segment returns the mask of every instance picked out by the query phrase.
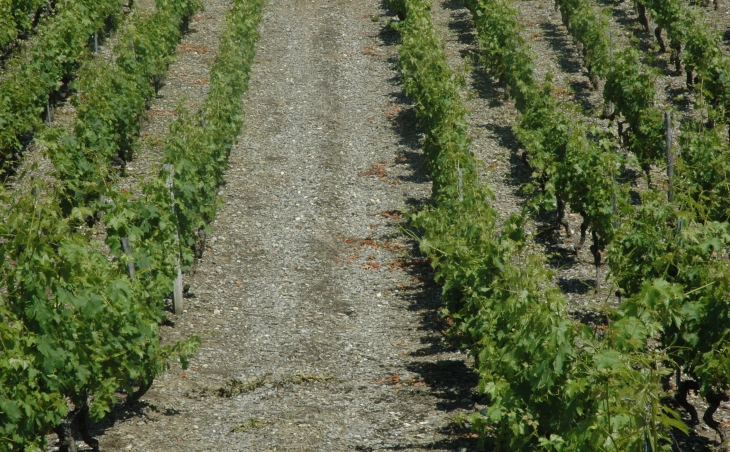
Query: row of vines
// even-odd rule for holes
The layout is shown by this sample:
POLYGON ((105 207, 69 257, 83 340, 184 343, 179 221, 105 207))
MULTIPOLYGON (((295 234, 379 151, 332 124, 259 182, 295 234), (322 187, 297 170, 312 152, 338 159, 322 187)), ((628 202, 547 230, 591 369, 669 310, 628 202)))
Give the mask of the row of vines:
MULTIPOLYGON (((598 266, 602 249, 607 247, 609 267, 620 294, 627 298, 610 320, 632 316, 657 325, 649 336, 660 341, 666 358, 662 365, 676 372, 675 401, 687 410, 693 424, 700 422, 695 408, 686 400, 689 389, 699 390, 709 403, 702 419, 723 438, 719 423, 712 417, 722 401, 727 401, 730 363, 725 343, 730 329, 730 317, 726 301, 728 297, 727 249, 728 239, 726 200, 721 199, 727 191, 725 164, 728 146, 713 122, 689 121, 683 125, 679 148, 673 148, 661 110, 655 105, 654 72, 641 63, 639 52, 630 46, 612 56, 606 19, 595 13, 589 1, 557 1, 565 26, 580 45, 591 80, 598 88, 598 77, 605 77, 604 98, 611 119, 623 119, 619 124, 620 143, 629 154, 616 154, 618 147, 603 130, 581 130, 578 109, 564 101, 559 105, 552 94, 549 78, 542 86, 542 94, 532 75, 532 60, 520 36, 516 10, 506 1, 468 1, 480 36, 486 69, 495 77, 505 81, 521 114, 516 132, 527 152, 534 179, 540 184, 541 208, 551 207, 550 196, 557 198, 558 222, 562 219, 565 201, 583 217, 582 237, 589 226, 593 235, 593 252, 598 266), (669 204, 664 190, 652 188, 642 193, 639 207, 628 205, 626 184, 619 185, 615 182, 634 157, 650 183, 650 165, 669 166, 669 204)), ((730 69, 716 39, 701 26, 698 33, 688 34, 684 51, 680 42, 672 41, 675 61, 684 62, 693 83, 692 70, 697 70, 702 92, 711 102, 706 118, 724 117, 725 71, 730 69)), ((685 31, 698 24, 692 11, 675 11, 673 17, 682 17, 685 31)), ((671 8, 671 2, 657 2, 651 8, 671 8)), ((657 22, 668 28, 672 22, 665 19, 657 22)), ((664 390, 670 389, 668 376, 663 381, 664 390)))
POLYGON ((24 38, 36 27, 41 19, 43 14, 52 14, 55 8, 54 4, 45 0, 2 0, 0 3, 0 53, 4 53, 16 40, 24 38))
POLYGON ((665 52, 661 26, 668 30, 678 71, 684 62, 690 86, 699 84, 708 100, 708 124, 696 119, 684 123, 678 149, 666 135, 667 120, 655 104, 654 71, 642 64, 639 52, 630 46, 613 55, 607 20, 586 0, 557 0, 564 24, 579 44, 593 87, 603 78, 607 117, 619 120, 619 143, 609 133, 582 120, 579 107, 554 97, 550 76, 541 84, 533 78, 534 60, 521 35, 517 9, 504 0, 465 0, 473 15, 486 70, 507 87, 520 113, 516 133, 526 151, 526 162, 533 172, 533 207, 557 211, 557 223, 568 225, 563 221, 566 205, 582 216, 580 248, 589 229, 593 237, 592 253, 598 267, 606 249, 611 275, 625 301, 611 314, 606 332, 596 335, 566 320, 562 295, 544 290, 550 279, 537 256, 524 256, 523 218, 511 217, 500 234, 495 232, 494 212, 489 209, 487 190, 474 181, 464 117, 454 76, 446 64, 431 24, 428 2, 392 1, 392 5, 405 20, 396 26, 402 32, 401 65, 404 83, 426 135, 424 145, 432 173, 436 206, 415 216, 413 225, 423 228, 422 250, 430 257, 443 288, 446 314, 457 320, 453 333, 476 356, 481 390, 490 396, 490 407, 473 419, 483 438, 494 441, 495 450, 637 450, 642 447, 658 450, 672 446, 671 428, 687 431, 676 412, 657 402, 674 389, 674 398, 698 424, 697 410, 686 400, 689 389, 698 390, 709 403, 702 419, 723 437, 713 413, 727 397, 730 367, 726 343, 730 329, 728 262, 727 158, 730 147, 713 119, 724 118, 728 64, 716 37, 698 25, 696 14, 675 2, 655 2, 646 6, 659 18, 657 36, 665 52), (629 203, 628 184, 620 178, 626 167, 636 164, 646 172, 650 188, 641 193, 639 206, 629 203), (652 187, 649 170, 652 165, 671 166, 670 204, 663 189, 652 187), (600 351, 620 361, 604 362, 600 351), (613 400, 608 387, 623 395, 613 400), (675 387, 670 386, 671 374, 676 374, 675 387), (662 345, 648 348, 649 339, 662 345), (606 366, 617 373, 605 376, 606 366))
POLYGON ((155 82, 166 69, 186 20, 201 7, 197 0, 158 0, 155 14, 136 17, 122 29, 113 64, 95 62, 81 66, 77 78, 78 116, 71 135, 51 127, 38 137, 46 144, 48 156, 54 165, 56 179, 52 187, 36 180, 28 192, 2 192, 2 234, 0 274, 6 291, 0 304, 0 343, 0 446, 4 450, 44 450, 45 434, 55 429, 63 450, 75 450, 73 432, 76 428, 88 444, 97 446, 86 430, 88 420, 102 418, 125 393, 128 401, 140 397, 175 356, 186 366, 185 356, 197 346, 196 338, 168 346, 160 345, 159 326, 165 317, 165 298, 170 294, 179 266, 180 254, 186 263, 192 262, 192 246, 199 230, 215 217, 215 195, 231 148, 242 124, 242 96, 247 88, 262 1, 256 0, 234 0, 211 76, 210 92, 199 115, 180 111, 165 140, 165 167, 134 196, 119 190, 111 160, 117 156, 129 159, 139 130, 138 119, 155 91, 155 82), (106 244, 98 243, 82 230, 90 219, 104 225, 106 244), (128 238, 132 253, 123 251, 121 241, 128 238), (136 265, 133 277, 127 271, 130 260, 136 265))
MULTIPOLYGON (((573 322, 567 315, 564 296, 551 284, 551 274, 543 268, 542 256, 531 254, 523 228, 525 216, 515 214, 498 230, 495 211, 489 206, 490 189, 479 182, 466 128, 466 111, 459 98, 460 82, 448 66, 430 16, 430 4, 422 0, 392 0, 391 5, 404 20, 394 25, 401 34, 400 65, 405 91, 412 100, 424 135, 424 148, 433 182, 433 205, 414 215, 413 225, 424 231, 420 248, 429 256, 443 290, 445 313, 455 320, 451 334, 475 355, 481 391, 490 397, 489 407, 471 418, 483 441, 492 443, 493 450, 642 450, 645 446, 657 450, 667 446, 671 428, 684 428, 676 413, 661 403, 664 380, 671 371, 660 365, 670 359, 663 349, 649 348, 646 343, 664 328, 657 317, 622 309, 603 330, 573 322)), ((596 171, 613 171, 614 155, 593 138, 601 134, 573 122, 574 133, 563 119, 565 115, 550 96, 550 83, 538 84, 532 78, 532 62, 517 33, 516 12, 503 1, 473 1, 469 3, 480 26, 481 43, 486 50, 485 64, 509 86, 520 110, 524 112, 520 122, 521 138, 536 145, 530 163, 541 172, 536 180, 543 185, 547 202, 557 197, 557 177, 580 178, 566 174, 549 152, 575 153, 576 162, 584 158, 608 158, 608 164, 595 163, 596 171), (539 116, 541 112, 555 113, 551 118, 539 116)), ((589 194, 585 204, 611 218, 610 188, 607 214, 600 193, 589 194)), ((639 306, 647 300, 638 297, 631 302, 639 306)))
POLYGON ((7 61, 0 88, 0 158, 4 161, 10 159, 21 150, 28 134, 35 132, 42 124, 43 112, 49 108, 50 96, 67 82, 79 63, 87 56, 90 50, 89 41, 91 36, 108 26, 114 27, 121 22, 123 15, 121 0, 78 0, 70 2, 50 20, 43 24, 38 31, 38 38, 22 51, 7 61))
POLYGON ((683 124, 678 147, 674 147, 662 124, 662 111, 654 104, 656 72, 641 64, 639 52, 630 47, 618 53, 615 58, 606 50, 609 37, 606 24, 587 1, 558 0, 565 26, 582 47, 584 55, 599 55, 606 81, 603 94, 606 103, 616 107, 610 119, 623 119, 618 131, 625 148, 635 156, 646 173, 650 188, 649 168, 651 164, 668 167, 669 203, 665 203, 663 190, 650 189, 642 193, 640 206, 613 213, 626 221, 617 221, 615 240, 609 246, 608 259, 613 278, 622 295, 632 297, 622 306, 636 315, 652 315, 662 322, 662 330, 658 337, 671 360, 664 365, 676 369, 674 401, 688 412, 692 424, 700 423, 697 411, 687 400, 688 390, 699 390, 709 403, 702 420, 724 438, 720 425, 712 416, 722 402, 728 400, 727 392, 730 387, 730 363, 725 343, 730 331, 730 317, 726 303, 728 295, 727 252, 728 188, 726 163, 730 147, 715 122, 727 117, 727 84, 730 61, 722 52, 719 37, 714 35, 701 23, 695 10, 686 7, 681 1, 639 1, 639 20, 648 31, 647 7, 657 25, 654 34, 659 42, 661 53, 668 50, 661 33, 667 29, 676 71, 687 70, 687 88, 698 86, 698 96, 710 102, 700 104, 700 119, 690 119, 683 124), (585 22, 587 16, 597 29, 592 40, 578 32, 577 23, 585 22), (656 306, 657 300, 663 300, 665 306, 656 306), (649 295, 657 298, 647 305, 649 295))

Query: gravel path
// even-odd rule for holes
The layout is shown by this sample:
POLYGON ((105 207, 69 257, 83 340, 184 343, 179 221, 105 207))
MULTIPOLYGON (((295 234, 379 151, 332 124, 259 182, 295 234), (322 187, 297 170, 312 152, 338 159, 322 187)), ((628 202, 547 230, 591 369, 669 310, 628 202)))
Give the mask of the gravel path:
POLYGON ((405 210, 428 199, 431 184, 425 179, 413 114, 403 98, 394 63, 396 34, 384 26, 386 12, 377 0, 282 0, 269 2, 265 10, 249 94, 245 97, 247 125, 231 155, 225 186, 221 188, 222 209, 212 227, 208 248, 194 275, 185 278, 190 287, 185 314, 163 330, 167 341, 197 335, 203 340, 187 372, 176 367, 160 377, 139 406, 116 412, 96 428, 103 450, 168 451, 215 451, 469 450, 476 441, 454 421, 455 416, 482 407, 474 389, 477 381, 461 353, 443 343, 437 312, 439 298, 429 270, 400 232, 397 221, 405 210))

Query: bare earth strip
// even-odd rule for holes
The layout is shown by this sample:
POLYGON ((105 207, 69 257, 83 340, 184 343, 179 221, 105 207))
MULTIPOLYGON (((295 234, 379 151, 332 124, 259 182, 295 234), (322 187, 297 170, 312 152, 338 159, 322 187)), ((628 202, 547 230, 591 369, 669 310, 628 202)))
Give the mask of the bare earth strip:
POLYGON ((377 0, 276 0, 266 6, 249 93, 245 97, 247 125, 232 153, 225 186, 221 188, 222 206, 196 274, 185 278, 190 287, 185 314, 163 329, 168 341, 198 335, 203 341, 187 372, 177 367, 160 377, 140 405, 118 412, 95 428, 103 449, 145 451, 240 451, 465 450, 474 446, 474 438, 453 423, 455 415, 483 407, 475 391, 476 379, 465 362, 465 355, 444 344, 437 312, 439 297, 427 264, 421 261, 398 229, 400 213, 429 199, 430 184, 424 175, 414 118, 402 96, 395 67, 397 34, 384 26, 386 11, 377 0))
POLYGON ((176 110, 180 107, 194 112, 199 110, 209 91, 209 74, 217 54, 221 36, 225 24, 224 20, 226 12, 233 6, 230 0, 203 0, 204 10, 191 18, 188 30, 178 44, 175 60, 170 66, 164 80, 164 84, 158 93, 158 97, 151 104, 142 123, 139 150, 133 161, 128 163, 125 169, 126 178, 119 181, 123 189, 138 190, 145 179, 157 176, 163 156, 162 140, 168 131, 170 125, 176 117, 176 110))

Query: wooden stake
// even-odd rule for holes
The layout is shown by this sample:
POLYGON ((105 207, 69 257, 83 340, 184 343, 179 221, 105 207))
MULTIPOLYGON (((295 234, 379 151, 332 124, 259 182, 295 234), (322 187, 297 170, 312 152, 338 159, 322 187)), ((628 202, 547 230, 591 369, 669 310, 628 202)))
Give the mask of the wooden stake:
MULTIPOLYGON (((612 64, 613 52, 613 37, 612 32, 609 32, 609 56, 611 64, 612 64)), ((609 102, 609 116, 613 116, 615 111, 615 107, 613 103, 614 102, 609 102)), ((613 71, 613 67, 611 67, 611 71, 613 71)))
POLYGON ((181 315, 183 312, 183 277, 180 266, 178 263, 177 276, 174 281, 173 293, 174 311, 176 315, 181 315))
MULTIPOLYGON (((132 256, 132 250, 128 236, 120 239, 124 254, 132 256)), ((127 265, 128 272, 130 279, 134 280, 135 276, 135 266, 133 260, 130 259, 127 265)))
POLYGON ((665 139, 666 153, 667 166, 668 188, 668 201, 673 202, 674 195, 673 190, 674 162, 674 157, 671 149, 672 147, 671 122, 671 116, 670 111, 665 111, 665 129, 666 135, 665 139))
POLYGON ((680 387, 681 379, 681 368, 679 367, 678 366, 675 370, 675 387, 678 389, 680 387))
POLYGON ((98 52, 98 34, 96 30, 94 33, 94 53, 97 54, 98 52))
MULTIPOLYGON (((182 274, 180 266, 180 254, 178 254, 177 267, 177 276, 174 282, 173 293, 173 301, 174 313, 180 316, 183 312, 183 289, 182 274)), ((174 217, 175 215, 174 195, 173 186, 174 166, 171 164, 166 164, 162 167, 168 172, 166 183, 166 187, 169 189, 171 201, 171 206, 174 217)), ((175 239, 175 243, 179 248, 179 231, 176 230, 175 239)), ((177 222, 175 222, 176 228, 177 230, 177 222)))
MULTIPOLYGON (((617 207, 617 201, 615 192, 613 193, 612 194, 612 208, 614 217, 613 221, 613 225, 614 229, 618 229, 618 225, 617 212, 618 214, 617 207)), ((615 185, 614 183, 614 187, 615 189, 615 185)))
MULTIPOLYGON (((613 52, 613 36, 611 31, 609 31, 609 55, 610 61, 612 64, 613 52)), ((613 70, 613 68, 610 69, 613 70)))

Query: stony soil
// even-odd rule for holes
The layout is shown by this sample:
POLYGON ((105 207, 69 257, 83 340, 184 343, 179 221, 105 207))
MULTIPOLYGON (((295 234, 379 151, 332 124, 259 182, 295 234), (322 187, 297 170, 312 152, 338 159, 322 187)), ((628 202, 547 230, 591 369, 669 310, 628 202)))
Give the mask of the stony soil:
MULTIPOLYGON (((185 313, 162 328, 165 342, 197 335, 203 342, 186 372, 177 365, 160 377, 138 406, 120 407, 94 429, 104 451, 204 451, 477 450, 476 441, 457 419, 484 406, 476 391, 476 377, 466 356, 445 342, 438 314, 439 295, 428 266, 399 226, 404 213, 427 201, 430 194, 414 115, 400 88, 395 64, 397 35, 384 24, 392 13, 378 0, 272 0, 265 9, 249 93, 245 97, 247 124, 232 151, 219 211, 202 261, 184 283, 190 284, 185 313)), ((520 211, 525 200, 520 188, 530 177, 519 156, 522 151, 511 129, 518 115, 511 101, 476 61, 479 52, 469 14, 457 0, 434 1, 434 20, 445 40, 448 62, 467 76, 466 100, 475 153, 484 163, 481 177, 493 187, 500 217, 520 211)), ((229 0, 205 0, 206 11, 195 18, 157 100, 152 103, 144 128, 140 155, 127 166, 126 188, 132 190, 156 170, 161 155, 159 145, 180 103, 194 111, 207 94, 207 75, 216 52, 229 0)), ((535 52, 539 77, 551 70, 564 94, 590 111, 600 108, 600 92, 592 90, 576 49, 549 0, 520 1, 525 36, 535 52)), ((535 246, 546 255, 575 317, 595 319, 604 303, 616 304, 603 266, 597 280, 588 246, 575 257, 569 250, 578 237, 544 234, 535 246)), ((651 38, 634 23, 629 2, 616 6, 611 23, 619 44, 634 35, 650 50, 651 38)), ((711 450, 714 436, 699 427, 695 436, 682 442, 682 450, 711 450)), ((682 77, 667 73, 660 81, 660 99, 673 99, 681 89, 682 77)), ((546 228, 547 220, 539 217, 529 227, 534 234, 546 228)), ((579 229, 580 216, 570 215, 572 229, 579 229)), ((725 421, 728 406, 715 415, 725 421)), ((690 114, 691 94, 684 108, 690 114)), ((662 66, 661 56, 651 64, 662 66)))
MULTIPOLYGON (((220 189, 222 206, 208 242, 208 249, 194 274, 185 278, 190 287, 185 313, 163 329, 166 341, 197 335, 203 342, 186 372, 177 367, 160 377, 139 406, 119 410, 95 428, 103 450, 167 451, 380 450, 468 450, 476 441, 453 421, 456 416, 483 406, 475 390, 476 381, 464 354, 444 343, 437 311, 439 300, 429 269, 397 226, 404 212, 428 199, 431 186, 424 173, 415 121, 399 87, 395 63, 397 34, 384 26, 387 12, 378 1, 284 0, 267 4, 249 92, 245 98, 247 123, 231 155, 226 185, 220 189)), ((168 85, 189 79, 194 68, 172 67, 168 85)), ((209 24, 219 23, 225 10, 209 8, 203 14, 209 24)), ((132 173, 155 159, 144 154, 130 164, 132 173)), ((170 109, 164 88, 151 111, 170 109)), ((194 30, 183 45, 213 47, 217 44, 198 43, 194 30)))

